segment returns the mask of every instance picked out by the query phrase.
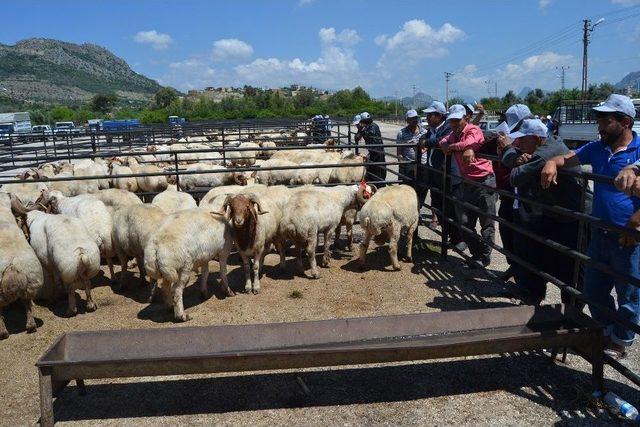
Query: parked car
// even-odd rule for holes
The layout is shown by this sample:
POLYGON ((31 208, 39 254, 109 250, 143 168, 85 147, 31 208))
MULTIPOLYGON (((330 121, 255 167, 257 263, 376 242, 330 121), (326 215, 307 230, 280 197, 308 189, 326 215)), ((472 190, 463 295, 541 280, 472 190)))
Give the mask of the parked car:
POLYGON ((50 125, 34 125, 31 130, 31 139, 38 141, 46 141, 53 133, 50 125))
POLYGON ((69 135, 67 134, 78 135, 84 133, 83 129, 79 128, 75 126, 74 122, 70 121, 64 121, 60 122, 56 122, 54 126, 54 134, 59 135, 69 135))
POLYGON ((12 124, 0 124, 0 142, 5 145, 10 145, 11 143, 11 135, 12 135, 14 131, 13 126, 12 124))

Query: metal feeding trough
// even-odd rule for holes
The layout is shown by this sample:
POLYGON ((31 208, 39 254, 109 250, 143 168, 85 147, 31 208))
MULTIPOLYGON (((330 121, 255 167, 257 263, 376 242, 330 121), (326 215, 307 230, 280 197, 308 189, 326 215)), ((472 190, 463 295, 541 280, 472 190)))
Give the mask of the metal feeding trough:
POLYGON ((37 362, 40 380, 41 422, 45 426, 54 425, 53 394, 75 379, 80 393, 84 393, 84 379, 250 371, 393 362, 500 353, 548 348, 570 347, 593 364, 593 385, 599 389, 602 381, 602 355, 603 339, 602 328, 591 319, 569 306, 551 305, 547 306, 526 306, 449 312, 267 324, 75 332, 64 333, 37 362))

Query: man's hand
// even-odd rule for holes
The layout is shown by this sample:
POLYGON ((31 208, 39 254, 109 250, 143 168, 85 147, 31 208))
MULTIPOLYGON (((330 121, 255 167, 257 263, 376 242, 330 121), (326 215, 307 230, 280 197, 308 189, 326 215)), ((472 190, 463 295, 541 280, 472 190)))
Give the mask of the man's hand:
POLYGON ((523 165, 524 164, 530 161, 532 157, 531 154, 525 153, 523 153, 519 156, 518 156, 515 162, 517 166, 523 165))
POLYGON ((631 196, 636 185, 636 181, 638 177, 638 170, 636 166, 631 165, 624 168, 619 172, 614 181, 614 183, 617 189, 631 196))
POLYGON ((541 185, 543 189, 547 189, 553 184, 557 184, 557 176, 558 172, 556 163, 552 160, 546 162, 541 172, 541 185))
POLYGON ((506 135, 499 133, 496 140, 497 146, 497 151, 500 153, 509 146, 512 142, 510 138, 506 135))
POLYGON ((463 152, 462 156, 462 160, 464 164, 468 165, 476 161, 475 153, 473 149, 469 148, 463 152))
POLYGON ((445 143, 443 143, 440 147, 443 153, 446 155, 450 154, 452 151, 450 148, 449 144, 445 143))
MULTIPOLYGON (((635 237, 627 233, 623 233, 618 241, 621 246, 633 246, 637 245, 640 241, 635 237)), ((640 209, 631 216, 626 226, 628 228, 638 231, 640 231, 640 209)))

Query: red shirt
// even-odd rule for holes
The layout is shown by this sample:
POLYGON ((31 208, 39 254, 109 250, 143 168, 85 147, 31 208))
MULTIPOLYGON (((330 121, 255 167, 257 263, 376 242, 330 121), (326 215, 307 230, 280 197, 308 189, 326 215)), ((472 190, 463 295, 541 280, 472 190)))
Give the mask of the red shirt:
POLYGON ((439 142, 440 147, 447 143, 449 149, 453 151, 455 159, 462 175, 469 179, 476 180, 480 180, 494 173, 492 162, 489 160, 477 157, 475 161, 469 164, 464 164, 462 160, 462 155, 465 150, 470 148, 476 152, 484 145, 484 136, 482 131, 478 126, 468 123, 458 137, 453 131, 439 142))

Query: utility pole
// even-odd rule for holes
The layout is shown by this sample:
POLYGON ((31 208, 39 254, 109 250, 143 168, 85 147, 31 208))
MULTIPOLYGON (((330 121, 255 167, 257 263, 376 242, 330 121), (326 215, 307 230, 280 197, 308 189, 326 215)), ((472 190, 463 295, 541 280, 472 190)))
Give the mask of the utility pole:
POLYGON ((588 88, 588 46, 590 42, 589 35, 594 31, 595 27, 604 21, 604 18, 600 18, 594 23, 596 24, 591 24, 591 20, 587 19, 583 20, 583 56, 582 79, 582 98, 586 99, 588 88))
POLYGON ((449 99, 449 83, 450 79, 454 74, 450 72, 446 72, 444 73, 445 77, 445 105, 447 109, 450 106, 448 105, 449 99))
POLYGON ((396 89, 395 94, 395 115, 397 118, 398 114, 398 92, 396 89))
POLYGON ((564 92, 565 88, 565 74, 566 70, 570 68, 570 66, 557 66, 554 68, 561 70, 560 76, 561 84, 561 91, 564 92))

